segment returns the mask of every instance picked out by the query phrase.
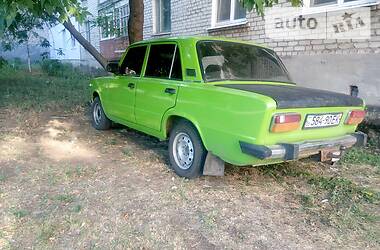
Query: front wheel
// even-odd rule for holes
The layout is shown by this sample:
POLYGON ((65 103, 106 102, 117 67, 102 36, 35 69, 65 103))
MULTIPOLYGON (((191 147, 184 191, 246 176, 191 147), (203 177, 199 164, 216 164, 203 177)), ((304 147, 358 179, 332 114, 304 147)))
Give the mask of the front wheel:
POLYGON ((171 165, 176 174, 182 177, 185 177, 190 179, 198 177, 202 175, 203 168, 207 152, 203 145, 202 141, 195 127, 190 123, 186 121, 181 121, 176 124, 172 130, 170 134, 169 145, 169 157, 171 165))
POLYGON ((92 126, 98 130, 106 130, 110 128, 112 124, 111 120, 109 120, 105 114, 99 97, 96 97, 93 102, 91 108, 91 116, 92 126))

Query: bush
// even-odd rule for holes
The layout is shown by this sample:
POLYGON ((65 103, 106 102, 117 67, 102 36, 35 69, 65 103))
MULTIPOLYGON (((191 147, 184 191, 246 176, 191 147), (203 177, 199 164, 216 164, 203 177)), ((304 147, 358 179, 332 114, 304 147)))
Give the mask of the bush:
POLYGON ((9 65, 8 64, 7 60, 2 57, 0 57, 0 69, 5 67, 9 65))
POLYGON ((63 70, 63 64, 58 60, 46 59, 41 61, 41 70, 45 73, 51 76, 56 76, 61 75, 61 71, 63 70))
POLYGON ((41 69, 42 71, 50 76, 70 76, 74 73, 78 73, 72 65, 68 63, 62 63, 61 61, 54 59, 46 59, 41 61, 41 69))

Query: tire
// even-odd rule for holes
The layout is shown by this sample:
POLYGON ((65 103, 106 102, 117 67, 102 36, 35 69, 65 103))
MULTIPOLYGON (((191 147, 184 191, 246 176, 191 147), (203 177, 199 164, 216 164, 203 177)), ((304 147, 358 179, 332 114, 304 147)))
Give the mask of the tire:
POLYGON ((99 97, 95 97, 95 98, 91 106, 91 122, 93 127, 98 130, 107 130, 111 128, 112 122, 112 121, 107 118, 105 114, 99 97))
POLYGON ((184 121, 179 121, 173 128, 170 133, 169 144, 169 158, 171 166, 177 175, 191 179, 201 176, 203 172, 203 168, 207 152, 203 144, 198 132, 194 126, 190 122, 184 121))

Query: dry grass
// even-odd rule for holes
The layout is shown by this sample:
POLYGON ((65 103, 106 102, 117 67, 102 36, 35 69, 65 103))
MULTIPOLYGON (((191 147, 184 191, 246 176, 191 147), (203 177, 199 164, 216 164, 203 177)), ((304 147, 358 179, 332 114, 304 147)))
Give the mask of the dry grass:
MULTIPOLYGON (((109 131, 100 132, 92 129, 86 114, 84 99, 77 94, 66 104, 47 105, 45 110, 37 105, 25 107, 21 100, 19 108, 16 101, 0 108, 0 123, 2 131, 0 137, 0 248, 21 249, 25 248, 48 249, 115 249, 136 248, 159 249, 165 248, 180 249, 190 248, 201 249, 230 248, 286 249, 321 248, 380 248, 379 237, 378 209, 379 173, 376 166, 346 162, 339 166, 330 166, 306 161, 255 168, 239 168, 227 165, 225 177, 204 177, 190 181, 176 176, 167 166, 167 144, 135 131, 122 127, 109 131)), ((54 94, 52 90, 46 90, 46 98, 56 99, 63 94, 64 88, 54 94)), ((4 82, 0 80, 0 93, 10 94, 24 85, 3 93, 4 82)), ((80 88, 85 91, 85 80, 80 88)), ((70 96, 70 90, 62 95, 70 96)), ((24 96, 17 94, 16 99, 24 96)))

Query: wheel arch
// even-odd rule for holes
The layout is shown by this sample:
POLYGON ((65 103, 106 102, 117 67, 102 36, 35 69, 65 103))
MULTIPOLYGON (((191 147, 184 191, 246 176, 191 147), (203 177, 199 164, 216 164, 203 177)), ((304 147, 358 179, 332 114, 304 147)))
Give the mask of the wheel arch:
POLYGON ((92 99, 93 101, 96 97, 100 97, 98 98, 101 99, 100 96, 100 95, 98 90, 93 90, 95 91, 91 91, 93 92, 92 95, 92 99))
POLYGON ((164 138, 168 138, 170 136, 170 132, 176 123, 182 120, 189 122, 194 126, 198 133, 200 137, 205 148, 208 150, 207 142, 203 133, 202 129, 196 121, 195 119, 190 116, 186 114, 180 114, 168 112, 164 117, 162 124, 162 135, 164 138))

